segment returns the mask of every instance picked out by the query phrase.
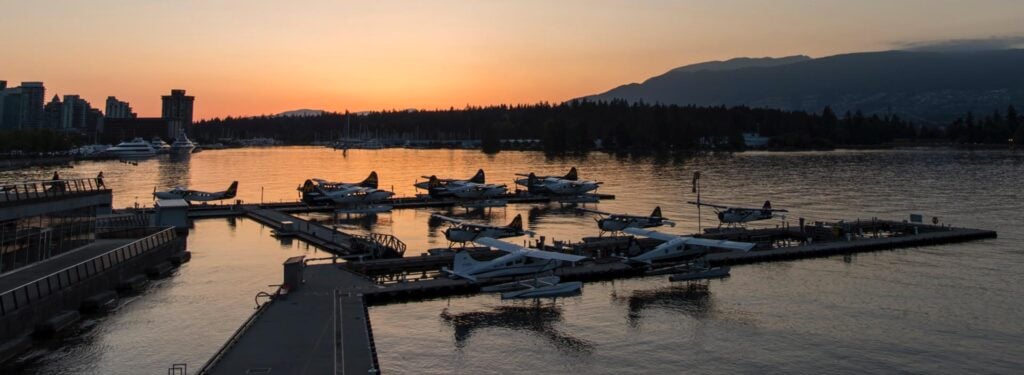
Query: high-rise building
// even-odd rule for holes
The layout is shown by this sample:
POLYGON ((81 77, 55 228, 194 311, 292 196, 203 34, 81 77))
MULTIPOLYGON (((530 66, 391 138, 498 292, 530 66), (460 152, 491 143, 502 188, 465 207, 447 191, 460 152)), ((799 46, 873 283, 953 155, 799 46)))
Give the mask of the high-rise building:
POLYGON ((133 111, 130 105, 127 101, 121 101, 113 96, 109 96, 106 101, 106 109, 105 118, 135 118, 138 116, 133 111))
POLYGON ((162 118, 168 120, 177 120, 184 126, 189 126, 192 122, 194 97, 185 95, 186 91, 182 89, 173 89, 170 95, 162 96, 162 118))
POLYGON ((44 115, 44 101, 45 89, 42 82, 22 82, 21 86, 8 89, 6 81, 0 81, 4 83, 0 87, 0 129, 26 129, 37 128, 43 125, 44 115))
POLYGON ((62 118, 60 128, 64 130, 77 129, 85 128, 85 116, 88 111, 89 104, 78 95, 65 95, 63 99, 62 118))
POLYGON ((51 101, 44 106, 44 116, 43 127, 50 129, 56 129, 61 128, 63 112, 63 104, 58 95, 54 95, 51 101))
POLYGON ((42 126, 43 121, 45 94, 45 89, 42 82, 22 82, 20 87, 22 91, 21 98, 21 120, 20 129, 27 129, 38 128, 42 126))

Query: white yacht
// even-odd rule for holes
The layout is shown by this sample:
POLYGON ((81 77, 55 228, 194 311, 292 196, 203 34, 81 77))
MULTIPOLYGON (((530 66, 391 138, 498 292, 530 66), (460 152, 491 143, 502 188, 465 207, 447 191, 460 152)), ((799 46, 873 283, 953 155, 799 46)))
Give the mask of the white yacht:
POLYGON ((141 138, 135 138, 130 141, 122 142, 115 146, 107 149, 104 152, 123 158, 140 157, 146 157, 155 155, 157 151, 152 145, 141 138))
POLYGON ((178 135, 174 142, 170 146, 172 153, 182 153, 184 154, 191 153, 196 146, 192 141, 188 139, 184 131, 180 131, 178 135))
POLYGON ((170 152, 171 146, 164 141, 158 137, 154 137, 150 142, 153 148, 159 153, 165 153, 170 152))

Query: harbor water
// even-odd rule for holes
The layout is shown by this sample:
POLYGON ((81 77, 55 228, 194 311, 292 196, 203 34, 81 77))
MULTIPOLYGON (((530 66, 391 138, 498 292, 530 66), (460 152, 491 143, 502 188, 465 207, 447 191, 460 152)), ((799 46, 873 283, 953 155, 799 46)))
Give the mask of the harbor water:
MULTIPOLYGON (((308 177, 357 182, 376 169, 382 187, 404 197, 415 193, 413 183, 433 173, 441 177, 468 177, 484 167, 488 182, 511 184, 516 172, 560 175, 575 165, 583 178, 604 181, 598 192, 617 195, 617 199, 587 206, 605 211, 647 214, 657 206, 679 225, 665 232, 691 233, 718 223, 712 211, 690 206, 692 172, 701 170, 702 201, 759 207, 769 198, 774 207, 790 209, 790 217, 758 224, 766 227, 806 220, 905 219, 914 212, 950 225, 998 230, 998 239, 957 244, 733 267, 731 277, 694 288, 668 282, 666 275, 586 284, 581 296, 535 302, 507 302, 492 294, 373 306, 370 310, 382 370, 387 373, 736 373, 854 373, 877 372, 946 373, 1011 373, 1024 367, 1024 247, 1024 153, 1009 151, 968 151, 945 149, 720 154, 678 158, 636 158, 595 153, 586 156, 551 158, 535 152, 504 152, 491 156, 468 150, 351 150, 346 153, 319 147, 276 147, 203 151, 181 161, 160 157, 130 164, 113 161, 80 162, 59 171, 63 178, 92 177, 102 170, 118 207, 152 206, 152 191, 182 185, 201 190, 223 190, 234 180, 240 181, 238 199, 248 203, 297 200, 297 187, 308 177)), ((20 357, 18 371, 31 374, 118 374, 161 373, 177 362, 197 370, 253 312, 255 294, 281 282, 281 262, 292 255, 327 256, 300 242, 281 242, 265 227, 246 218, 197 220, 187 239, 192 261, 137 296, 122 301, 117 312, 85 321, 80 333, 20 357)), ((399 210, 368 217, 305 216, 351 232, 391 233, 407 243, 410 255, 446 245, 442 226, 428 220, 431 212, 502 225, 521 213, 528 228, 551 240, 574 240, 598 234, 593 216, 554 204, 528 204, 468 213, 463 208, 399 210)), ((0 181, 51 178, 53 167, 0 172, 0 181)))

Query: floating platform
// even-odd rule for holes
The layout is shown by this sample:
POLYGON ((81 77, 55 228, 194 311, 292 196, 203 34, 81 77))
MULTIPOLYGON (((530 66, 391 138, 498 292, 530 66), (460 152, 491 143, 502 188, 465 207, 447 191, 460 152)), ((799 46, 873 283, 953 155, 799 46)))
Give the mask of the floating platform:
MULTIPOLYGON (((367 304, 443 297, 451 295, 477 293, 485 286, 506 286, 518 281, 528 282, 534 276, 483 278, 475 282, 441 276, 436 270, 451 265, 453 255, 424 255, 405 258, 345 262, 340 264, 320 264, 305 266, 305 282, 299 288, 262 305, 203 368, 201 374, 267 373, 275 369, 305 368, 310 373, 378 373, 379 368, 367 304), (418 273, 418 278, 406 277, 418 273)), ((730 264, 783 260, 906 247, 943 244, 997 237, 993 231, 874 220, 844 223, 817 223, 811 227, 718 231, 703 236, 723 239, 756 238, 760 246, 755 251, 714 253, 707 255, 708 264, 721 272, 730 264)), ((566 283, 640 276, 645 275, 645 268, 632 266, 608 255, 576 266, 555 269, 551 274, 566 283)), ((639 246, 639 240, 606 239, 562 246, 565 252, 589 252, 609 254, 611 247, 620 248, 626 243, 639 246)), ((505 253, 480 248, 467 250, 477 259, 500 256, 505 253)), ((658 267, 671 267, 685 262, 664 262, 658 267)))
POLYGON ((284 295, 278 294, 272 301, 264 303, 257 310, 199 372, 199 374, 260 374, 279 373, 338 374, 377 374, 379 368, 372 331, 362 293, 378 287, 374 283, 332 264, 306 266, 304 273, 305 283, 284 295))

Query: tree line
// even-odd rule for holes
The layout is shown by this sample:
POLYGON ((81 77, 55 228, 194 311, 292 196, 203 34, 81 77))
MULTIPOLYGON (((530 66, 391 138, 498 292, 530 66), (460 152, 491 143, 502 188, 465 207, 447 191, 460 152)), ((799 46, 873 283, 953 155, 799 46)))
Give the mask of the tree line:
POLYGON ((480 140, 483 148, 490 151, 499 150, 504 139, 539 139, 545 151, 555 153, 586 151, 598 147, 611 150, 662 152, 713 149, 739 150, 744 148, 743 133, 756 133, 772 139, 771 149, 824 149, 847 145, 877 145, 903 138, 938 137, 942 135, 895 116, 865 115, 859 112, 836 114, 827 106, 821 114, 747 107, 705 107, 636 103, 614 100, 610 101, 572 101, 560 104, 542 103, 523 105, 504 105, 428 111, 396 110, 358 114, 328 113, 310 117, 284 117, 268 116, 216 119, 198 122, 193 128, 196 137, 205 141, 223 138, 272 137, 288 143, 306 143, 317 140, 325 141, 348 137, 355 138, 436 140, 455 139, 480 140))

